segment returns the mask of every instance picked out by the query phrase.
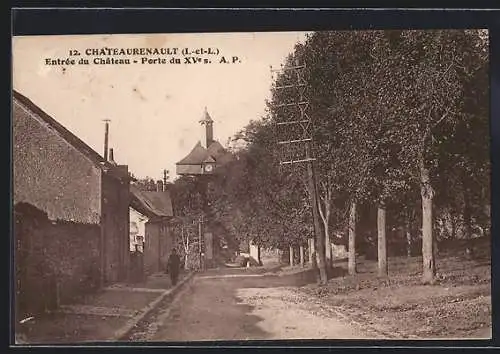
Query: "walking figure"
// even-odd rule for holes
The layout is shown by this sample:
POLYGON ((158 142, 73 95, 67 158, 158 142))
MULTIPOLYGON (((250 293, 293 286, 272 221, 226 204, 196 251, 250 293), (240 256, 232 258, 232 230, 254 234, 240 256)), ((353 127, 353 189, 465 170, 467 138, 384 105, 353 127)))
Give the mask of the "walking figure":
POLYGON ((176 284, 178 280, 180 264, 180 258, 175 248, 174 248, 171 253, 168 260, 167 265, 167 273, 169 273, 172 285, 176 285, 176 284))

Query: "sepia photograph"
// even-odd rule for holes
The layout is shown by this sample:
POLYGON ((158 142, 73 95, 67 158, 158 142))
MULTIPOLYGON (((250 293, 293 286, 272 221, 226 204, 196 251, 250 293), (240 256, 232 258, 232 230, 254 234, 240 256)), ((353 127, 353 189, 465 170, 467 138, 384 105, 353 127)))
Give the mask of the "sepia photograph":
POLYGON ((12 197, 14 286, 13 327, 16 345, 164 343, 222 341, 289 340, 441 340, 492 339, 489 32, 485 29, 372 30, 53 35, 12 36, 12 197))

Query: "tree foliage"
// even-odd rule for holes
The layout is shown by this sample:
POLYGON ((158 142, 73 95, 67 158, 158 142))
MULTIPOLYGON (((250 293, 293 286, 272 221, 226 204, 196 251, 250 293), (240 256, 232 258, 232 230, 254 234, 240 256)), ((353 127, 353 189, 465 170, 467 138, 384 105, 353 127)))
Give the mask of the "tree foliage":
MULTIPOLYGON (((344 242, 331 235, 346 232, 350 202, 356 202, 372 210, 382 203, 386 206, 391 224, 409 225, 415 237, 419 237, 419 229, 426 223, 422 203, 433 206, 436 211, 427 225, 435 226, 435 218, 453 214, 466 225, 476 224, 489 231, 489 182, 488 61, 487 40, 481 31, 461 30, 391 30, 387 31, 351 31, 315 32, 303 43, 297 44, 284 63, 292 66, 298 62, 306 65, 308 115, 311 119, 317 170, 323 231, 328 239, 344 242)), ((301 100, 300 90, 280 90, 276 89, 295 80, 291 71, 286 71, 276 77, 268 104, 269 114, 249 124, 233 138, 244 143, 244 147, 235 152, 237 159, 224 167, 212 181, 209 195, 212 217, 222 225, 230 238, 240 241, 251 240, 262 246, 283 248, 291 244, 303 244, 312 234, 311 209, 302 166, 279 170, 279 159, 283 157, 276 142, 284 137, 278 134, 274 123, 295 117, 299 114, 292 106, 278 109, 280 105, 301 100)), ((197 212, 192 182, 181 179, 176 182, 182 201, 176 212, 194 216, 197 212)), ((390 233, 389 238, 401 237, 402 233, 390 233)), ((288 129, 290 136, 298 133, 288 129)))

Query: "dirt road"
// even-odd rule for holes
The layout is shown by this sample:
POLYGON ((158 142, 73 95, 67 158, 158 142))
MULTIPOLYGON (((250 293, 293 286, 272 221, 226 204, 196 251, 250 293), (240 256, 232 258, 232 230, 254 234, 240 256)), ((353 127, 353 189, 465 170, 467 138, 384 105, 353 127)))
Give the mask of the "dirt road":
POLYGON ((367 333, 360 328, 329 311, 318 311, 317 305, 304 302, 301 294, 295 291, 295 287, 306 281, 302 276, 279 276, 252 274, 228 274, 222 275, 212 274, 198 277, 172 305, 168 310, 160 310, 158 315, 148 327, 153 328, 146 337, 135 339, 154 341, 181 341, 228 340, 309 339, 334 339, 373 338, 377 335, 367 333))

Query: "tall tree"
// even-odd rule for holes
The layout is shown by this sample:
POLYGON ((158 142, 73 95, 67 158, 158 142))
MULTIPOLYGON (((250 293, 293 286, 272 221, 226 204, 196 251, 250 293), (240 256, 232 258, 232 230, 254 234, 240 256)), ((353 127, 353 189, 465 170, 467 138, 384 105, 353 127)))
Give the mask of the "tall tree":
MULTIPOLYGON (((357 203, 367 198, 371 166, 373 162, 370 158, 370 147, 365 143, 370 140, 366 138, 372 132, 368 129, 358 129, 368 117, 359 107, 366 104, 367 92, 366 88, 370 79, 371 61, 369 54, 374 37, 374 32, 318 32, 310 37, 306 45, 305 57, 310 71, 311 83, 311 104, 315 122, 315 135, 317 142, 321 169, 320 178, 323 205, 322 214, 325 227, 325 238, 330 244, 330 217, 333 204, 331 200, 340 197, 345 191, 350 195, 349 239, 350 274, 355 274, 355 248, 357 203)), ((338 225, 342 223, 338 220, 333 223, 338 225)))
POLYGON ((389 38, 389 45, 391 49, 389 56, 390 72, 385 81, 381 81, 381 94, 390 113, 387 118, 391 125, 387 132, 391 139, 397 141, 400 147, 398 157, 406 170, 413 174, 420 183, 422 203, 422 235, 423 279, 424 283, 433 283, 435 271, 433 223, 434 174, 438 169, 443 138, 453 134, 459 124, 466 118, 463 112, 463 103, 464 90, 469 79, 469 71, 474 71, 481 56, 478 50, 478 35, 463 31, 441 30, 439 31, 408 31, 392 32, 389 38))

